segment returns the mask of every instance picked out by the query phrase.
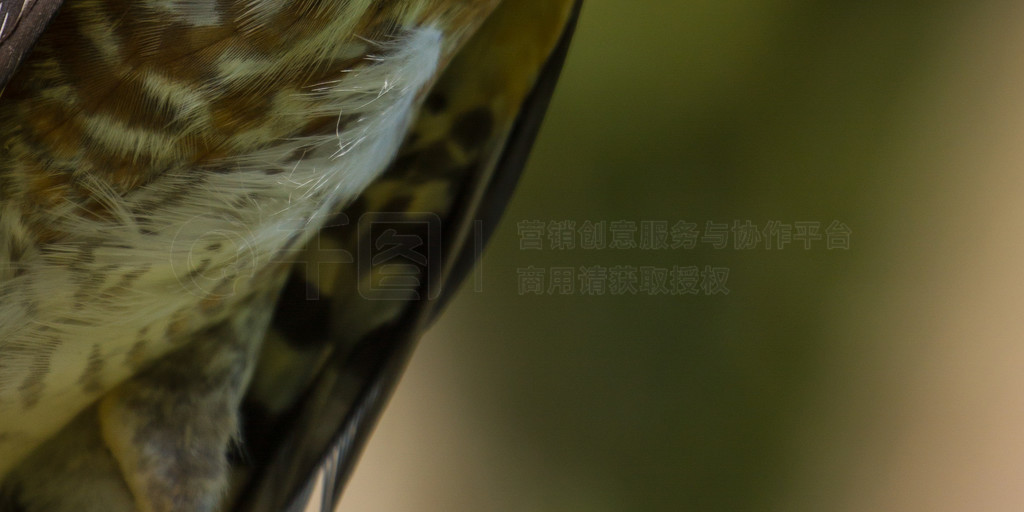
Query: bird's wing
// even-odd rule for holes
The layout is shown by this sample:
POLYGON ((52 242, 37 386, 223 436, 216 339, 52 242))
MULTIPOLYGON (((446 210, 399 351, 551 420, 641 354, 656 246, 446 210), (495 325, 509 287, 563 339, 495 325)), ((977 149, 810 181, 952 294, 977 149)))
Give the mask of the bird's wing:
MULTIPOLYGON (((277 314, 245 406, 244 446, 238 457, 241 484, 234 501, 236 511, 280 511, 301 505, 318 478, 326 485, 321 510, 331 509, 415 343, 472 268, 514 188, 556 82, 582 0, 506 0, 448 68, 427 99, 418 120, 392 168, 357 201, 329 222, 303 253, 278 304, 277 314), (387 238, 422 241, 403 254, 422 264, 396 286, 390 271, 413 268, 376 263, 376 258, 389 249, 387 238)), ((59 0, 0 0, 0 90, 5 86, 63 2, 59 0)))
POLYGON ((302 254, 282 295, 245 407, 244 450, 238 462, 250 472, 236 502, 236 512, 302 510, 317 479, 325 486, 317 509, 331 511, 415 344, 473 266, 485 241, 496 225, 517 182, 555 86, 581 6, 582 0, 505 0, 449 66, 429 96, 395 163, 358 201, 329 222, 302 254))

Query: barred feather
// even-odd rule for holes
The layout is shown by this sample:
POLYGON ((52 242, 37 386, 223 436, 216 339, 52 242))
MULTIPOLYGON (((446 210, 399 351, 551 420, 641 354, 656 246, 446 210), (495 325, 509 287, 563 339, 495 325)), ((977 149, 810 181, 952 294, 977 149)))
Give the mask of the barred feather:
MULTIPOLYGON (((247 388, 245 451, 233 476, 238 510, 277 510, 302 488, 347 415, 377 402, 360 403, 367 386, 379 387, 377 364, 352 369, 360 354, 391 351, 381 337, 418 306, 414 289, 401 300, 366 302, 356 292, 383 275, 334 260, 338 251, 351 253, 364 235, 339 220, 386 212, 427 212, 445 220, 444 251, 451 257, 464 245, 466 217, 479 208, 479 187, 486 188, 516 118, 570 16, 573 1, 506 0, 486 28, 449 67, 450 61, 499 0, 303 0, 287 2, 260 0, 76 0, 64 7, 0 97, 0 306, 0 490, 18 511, 92 510, 82 503, 99 500, 116 512, 132 507, 141 510, 217 510, 227 477, 222 454, 237 427, 237 409, 247 388), (293 267, 266 342, 264 311, 293 267), (273 431, 288 434, 276 448, 257 435, 273 431), (88 486, 93 492, 54 494, 49 489, 88 486), (370 186, 398 154, 386 176, 370 186), (77 443, 83 446, 79 456, 66 450, 77 443), (443 68, 449 71, 428 95, 443 68)), ((31 22, 11 35, 11 40, 30 41, 31 22)))

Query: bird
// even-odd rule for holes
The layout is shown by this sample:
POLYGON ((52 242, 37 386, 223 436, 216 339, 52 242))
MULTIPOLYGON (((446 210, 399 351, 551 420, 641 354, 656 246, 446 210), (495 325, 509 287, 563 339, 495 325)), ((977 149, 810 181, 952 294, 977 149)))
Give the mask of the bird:
POLYGON ((583 1, 575 0, 2 0, 0 9, 0 512, 183 512, 304 510, 333 510, 355 462, 414 346, 473 266, 512 193, 558 79, 583 1))

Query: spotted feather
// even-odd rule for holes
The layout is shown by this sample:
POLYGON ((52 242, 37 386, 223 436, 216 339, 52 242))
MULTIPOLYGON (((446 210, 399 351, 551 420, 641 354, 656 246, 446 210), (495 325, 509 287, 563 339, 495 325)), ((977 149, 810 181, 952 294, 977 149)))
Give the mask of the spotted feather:
MULTIPOLYGON (((346 473, 405 354, 461 271, 470 226, 498 172, 520 167, 523 161, 507 157, 536 126, 518 112, 542 109, 547 94, 537 92, 553 73, 560 34, 567 33, 575 2, 531 0, 496 0, 300 0, 292 3, 261 0, 77 0, 64 7, 28 53, 58 1, 41 0, 20 10, 17 25, 0 27, 0 50, 14 52, 0 63, 0 73, 13 73, 0 102, 0 304, 0 510, 277 510, 294 505, 323 460, 346 473), (379 243, 360 226, 384 223, 392 240, 436 235, 438 244, 405 254, 426 264, 399 277, 418 284, 374 302, 362 293, 396 278, 383 267, 365 263, 376 256, 366 243, 379 243), (425 217, 438 233, 401 232, 400 226, 425 217), (232 438, 241 446, 229 469, 225 455, 232 438), (486 28, 468 39, 488 16, 486 28), (267 331, 273 303, 278 311, 267 331)), ((331 500, 344 478, 329 482, 331 500)))

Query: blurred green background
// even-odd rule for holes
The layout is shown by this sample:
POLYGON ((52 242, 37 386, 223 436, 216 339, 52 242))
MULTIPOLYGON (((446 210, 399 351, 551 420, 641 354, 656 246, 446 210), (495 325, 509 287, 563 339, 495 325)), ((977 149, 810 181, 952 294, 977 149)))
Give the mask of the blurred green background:
POLYGON ((1021 358, 1017 286, 1024 283, 1013 255, 1019 249, 1020 127, 1021 8, 995 3, 749 1, 587 0, 564 74, 524 178, 483 259, 483 283, 468 283, 439 324, 422 342, 345 498, 342 510, 483 511, 1022 510, 1024 467, 1021 442, 1021 358), (783 250, 740 250, 729 248, 594 250, 521 250, 520 221, 646 221, 735 222, 842 222, 852 230, 849 250, 826 250, 823 240, 807 251, 797 241, 783 250), (595 265, 728 267, 728 295, 520 295, 517 269, 595 265))

